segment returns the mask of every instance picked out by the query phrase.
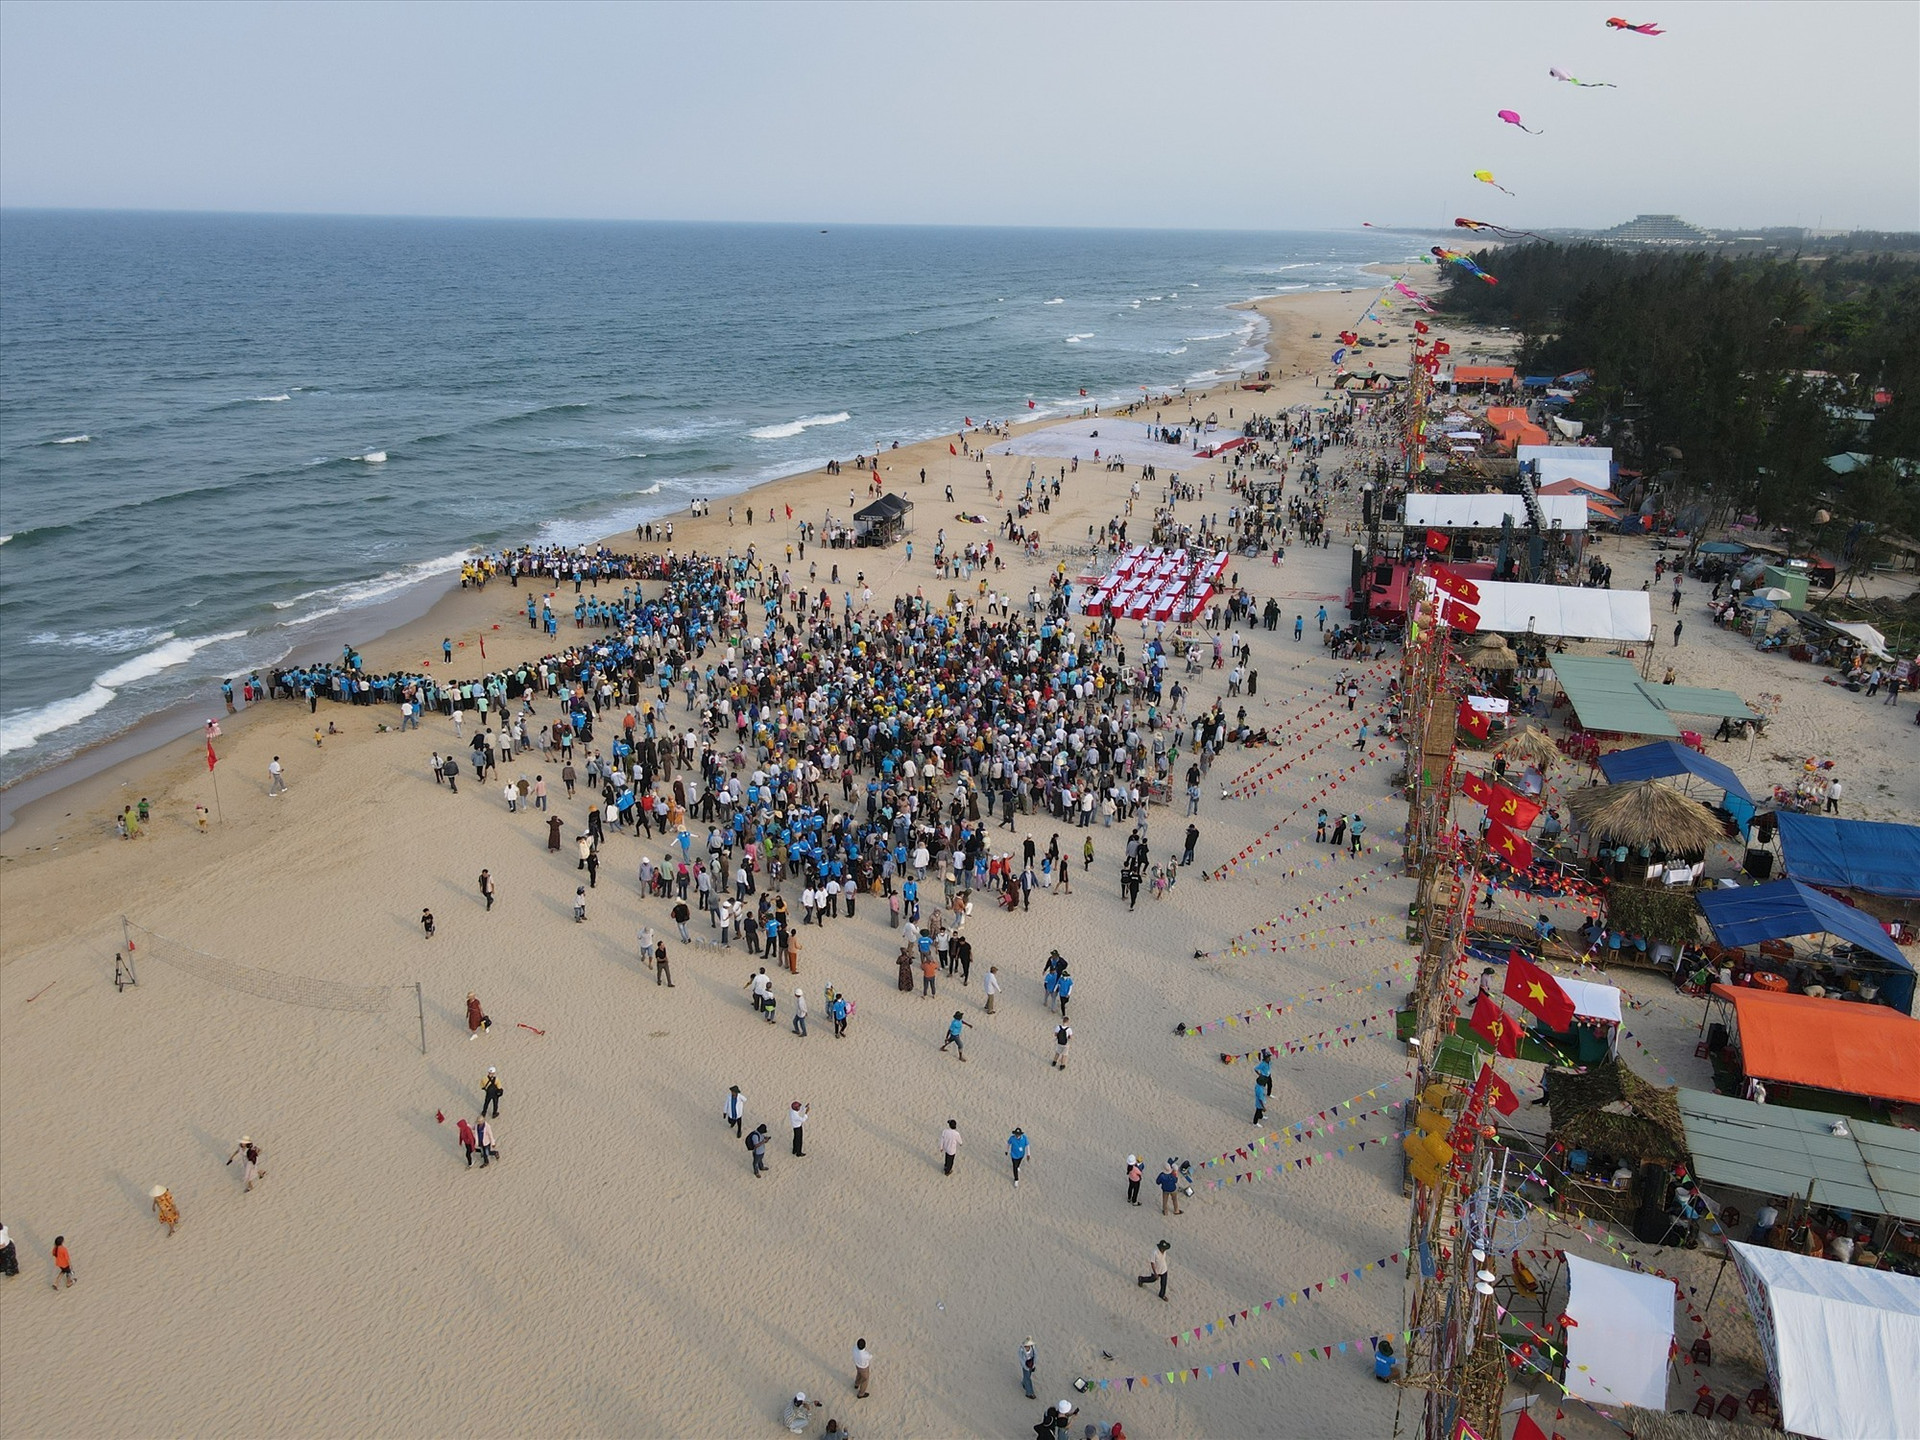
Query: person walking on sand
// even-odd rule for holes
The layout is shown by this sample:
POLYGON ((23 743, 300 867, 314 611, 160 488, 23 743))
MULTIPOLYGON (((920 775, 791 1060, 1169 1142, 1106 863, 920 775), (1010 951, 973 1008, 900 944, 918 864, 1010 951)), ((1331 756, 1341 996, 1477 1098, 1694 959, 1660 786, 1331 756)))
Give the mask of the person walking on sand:
POLYGON ((939 1048, 943 1052, 951 1045, 957 1050, 960 1061, 965 1062, 963 1030, 972 1026, 963 1018, 963 1012, 955 1011, 948 1025, 946 1037, 939 1048))
POLYGON ((475 992, 468 992, 466 999, 466 1018, 469 1029, 469 1040, 477 1039, 482 1032, 490 1030, 491 1022, 475 992))
POLYGON ((1014 1187, 1017 1188, 1020 1182, 1020 1168, 1030 1151, 1030 1142, 1022 1128, 1015 1126, 1010 1135, 1007 1150, 1011 1163, 1014 1187))
POLYGON ((1126 1200, 1129 1205, 1137 1207, 1140 1205, 1139 1194, 1144 1172, 1137 1156, 1130 1154, 1127 1158, 1126 1175, 1127 1185, 1126 1200))
POLYGON ((733 1129, 737 1137, 741 1137, 744 1112, 744 1097, 738 1085, 731 1085, 723 1108, 723 1121, 733 1129))
POLYGON ((482 1168, 486 1168, 490 1161, 499 1158, 494 1129, 488 1120, 483 1116, 478 1122, 476 1134, 482 1159, 482 1168))
POLYGON ((1037 1350, 1032 1336, 1026 1336, 1019 1349, 1018 1356, 1022 1387, 1027 1399, 1036 1398, 1034 1380, 1037 1369, 1037 1350))
POLYGON ((19 1275, 19 1265, 16 1245, 3 1222, 0 1222, 0 1275, 10 1279, 19 1275))
POLYGON ((758 1179, 767 1170, 766 1153, 768 1146, 768 1127, 763 1123, 748 1135, 745 1142, 752 1155, 752 1175, 758 1179))
POLYGON ((1001 989, 997 966, 989 966, 983 984, 985 999, 985 1014, 995 1014, 997 1009, 997 998, 1001 989))
POLYGON ((1147 1274, 1137 1277, 1136 1282, 1137 1288, 1153 1284, 1157 1279, 1159 1298, 1166 1302, 1167 1297, 1168 1268, 1167 1253, 1170 1249, 1170 1242, 1163 1239, 1157 1245, 1154 1251, 1150 1254, 1147 1274))
POLYGON ((457 1120, 456 1131, 458 1143, 464 1148, 467 1168, 472 1168, 474 1155, 479 1143, 474 1129, 465 1117, 461 1117, 457 1120))
POLYGON ((1069 1048, 1073 1033, 1071 1026, 1063 1022, 1054 1031, 1055 1051, 1051 1066, 1061 1071, 1066 1069, 1069 1048))
POLYGON ((488 869, 483 868, 478 877, 478 888, 483 899, 486 911, 491 912, 495 898, 495 886, 488 869))
POLYGON ((178 1208, 167 1187, 163 1185, 154 1185, 151 1190, 151 1206, 160 1223, 166 1227, 168 1238, 172 1236, 180 1220, 178 1208))
POLYGON ((866 1339, 862 1337, 856 1341, 853 1353, 853 1363, 855 1371, 855 1382, 856 1398, 868 1398, 873 1355, 868 1348, 866 1339))
POLYGON ((496 1119, 500 1112, 499 1106, 504 1090, 497 1077, 497 1067, 489 1066, 482 1082, 483 1102, 481 1112, 483 1118, 490 1112, 496 1119))
POLYGON ((797 1037, 804 1038, 808 1035, 807 1025, 808 1009, 802 989, 796 988, 794 992, 794 1002, 791 1029, 797 1037))
POLYGON ((656 976, 656 988, 663 984, 668 988, 675 988, 671 975, 669 958, 665 941, 655 943, 652 958, 656 976))
POLYGON ((265 1171, 258 1166, 261 1152, 248 1135, 243 1135, 226 1162, 230 1167, 235 1158, 243 1158, 243 1193, 249 1193, 256 1182, 265 1179, 265 1171))
POLYGON ((955 1120, 949 1118, 940 1138, 941 1149, 944 1157, 943 1173, 948 1176, 952 1175, 958 1151, 963 1142, 955 1120))
POLYGON ((269 779, 268 797, 273 797, 285 792, 289 789, 284 779, 284 770, 279 756, 274 755, 268 767, 269 779))
MULTIPOLYGON (((56 1235, 51 1254, 59 1276, 64 1278, 65 1288, 70 1288, 76 1281, 71 1257, 64 1235, 56 1235)), ((62 1288, 59 1279, 52 1286, 57 1290, 62 1288)))
POLYGON ((792 1155, 797 1158, 805 1158, 804 1141, 804 1131, 810 1112, 810 1108, 797 1099, 791 1103, 789 1117, 792 1136, 792 1155))
POLYGON ((421 914, 421 923, 423 930, 424 938, 431 940, 435 933, 435 919, 430 909, 423 907, 421 914))

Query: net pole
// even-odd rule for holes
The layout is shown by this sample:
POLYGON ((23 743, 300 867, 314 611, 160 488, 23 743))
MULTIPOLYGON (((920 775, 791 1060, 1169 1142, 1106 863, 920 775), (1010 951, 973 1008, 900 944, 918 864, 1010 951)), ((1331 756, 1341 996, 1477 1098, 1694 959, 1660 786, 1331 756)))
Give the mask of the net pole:
POLYGON ((423 1056, 427 1053, 427 1047, 424 1023, 424 1009, 423 994, 421 982, 415 982, 417 1008, 420 1030, 420 1049, 423 1056))

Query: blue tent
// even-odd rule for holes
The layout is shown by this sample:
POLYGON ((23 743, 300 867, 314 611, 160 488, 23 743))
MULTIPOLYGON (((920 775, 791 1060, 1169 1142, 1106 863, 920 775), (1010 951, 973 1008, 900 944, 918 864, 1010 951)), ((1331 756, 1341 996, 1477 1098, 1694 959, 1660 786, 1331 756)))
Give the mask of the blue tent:
POLYGON ((1902 1013, 1910 1013, 1915 985, 1914 966, 1875 919, 1795 880, 1785 879, 1758 886, 1699 892, 1697 901, 1719 943, 1730 947, 1755 945, 1762 941, 1816 934, 1830 934, 1882 959, 1897 972, 1882 987, 1888 1000, 1902 1013))
POLYGON ((1855 889, 1879 896, 1906 899, 1920 898, 1920 826, 1864 821, 1783 811, 1777 816, 1786 876, 1813 884, 1855 889))
POLYGON ((1752 804, 1752 797, 1732 770, 1720 762, 1699 753, 1672 739, 1662 739, 1646 745, 1602 755, 1599 766, 1611 784, 1686 774, 1696 776, 1730 795, 1752 804))

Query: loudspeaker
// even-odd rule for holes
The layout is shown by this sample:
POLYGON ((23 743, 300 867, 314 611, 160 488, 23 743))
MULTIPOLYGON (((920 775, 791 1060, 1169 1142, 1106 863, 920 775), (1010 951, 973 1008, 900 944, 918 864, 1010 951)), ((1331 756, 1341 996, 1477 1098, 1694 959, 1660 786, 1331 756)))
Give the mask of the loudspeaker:
POLYGON ((1748 849, 1745 853, 1743 864, 1743 871, 1758 880, 1765 881, 1771 877, 1776 857, 1772 851, 1763 849, 1748 849))
POLYGON ((1717 1021, 1709 1025, 1707 1035, 1707 1047, 1710 1054, 1717 1054, 1726 1047, 1729 1037, 1729 1033, 1725 1024, 1717 1021))

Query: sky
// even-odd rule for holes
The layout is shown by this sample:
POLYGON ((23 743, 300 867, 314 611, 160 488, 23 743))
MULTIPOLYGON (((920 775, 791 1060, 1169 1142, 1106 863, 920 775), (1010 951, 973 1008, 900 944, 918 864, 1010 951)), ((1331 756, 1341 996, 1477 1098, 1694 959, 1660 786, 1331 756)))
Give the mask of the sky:
POLYGON ((1675 213, 1707 226, 1920 229, 1920 4, 1741 4, 1634 0, 1626 19, 1660 24, 1658 38, 1609 30, 1603 3, 1034 4, 462 4, 4 3, 0 6, 0 206, 555 218, 1289 229, 1449 225, 1460 215, 1518 227, 1604 227, 1640 213, 1675 213), (1549 67, 1618 88, 1578 88, 1549 79, 1549 67), (1498 109, 1516 110, 1536 136, 1500 122, 1498 109), (1512 198, 1470 178, 1489 169, 1512 198))

